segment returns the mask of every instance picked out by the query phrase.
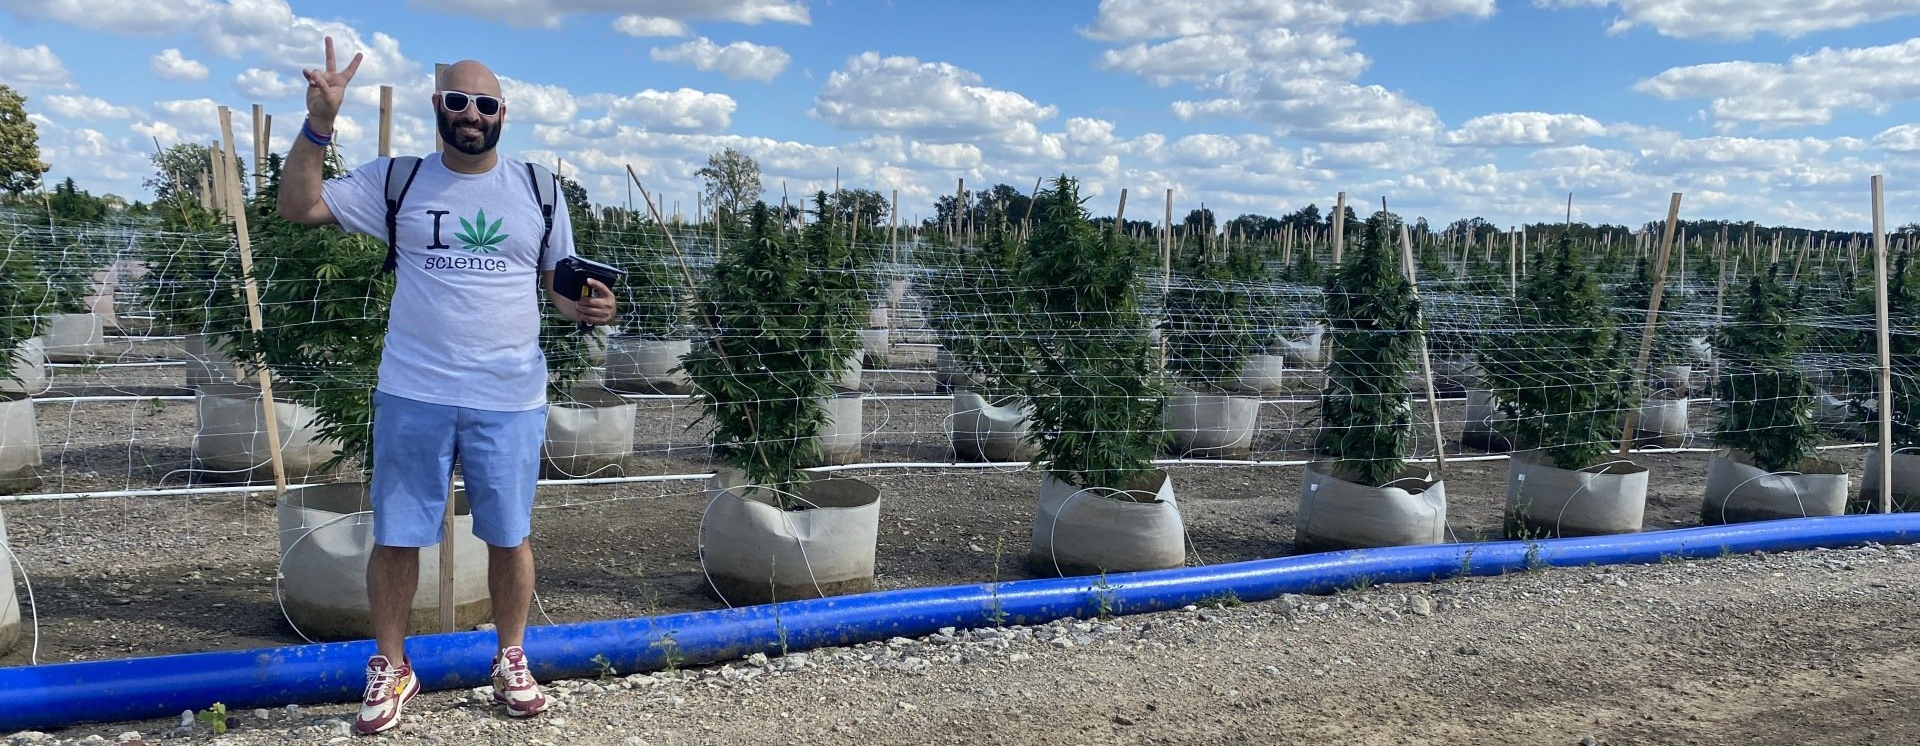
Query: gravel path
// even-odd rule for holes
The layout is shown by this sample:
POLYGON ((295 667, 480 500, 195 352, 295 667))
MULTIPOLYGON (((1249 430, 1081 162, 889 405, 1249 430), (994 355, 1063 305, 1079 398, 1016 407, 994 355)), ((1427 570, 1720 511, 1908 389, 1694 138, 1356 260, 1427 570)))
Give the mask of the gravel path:
MULTIPOLYGON (((964 631, 680 671, 551 683, 557 708, 533 721, 510 721, 478 691, 423 693, 397 731, 361 744, 567 744, 927 743, 1086 744, 1126 743, 1553 744, 1920 744, 1920 549, 1871 547, 1626 567, 1544 570, 1501 577, 1379 587, 1334 595, 1119 618, 964 631)), ((235 746, 344 742, 351 705, 236 712, 235 729, 222 736, 170 720, 86 726, 52 734, 13 734, 12 744, 213 743, 235 746)))

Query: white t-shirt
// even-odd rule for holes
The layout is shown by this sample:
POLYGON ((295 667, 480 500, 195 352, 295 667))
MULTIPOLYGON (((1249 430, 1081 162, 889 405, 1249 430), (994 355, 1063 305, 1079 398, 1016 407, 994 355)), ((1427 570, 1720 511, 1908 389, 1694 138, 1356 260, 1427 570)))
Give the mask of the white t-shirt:
MULTIPOLYGON (((435 153, 425 157, 401 205, 396 224, 397 276, 377 389, 387 394, 425 402, 493 411, 526 411, 545 404, 546 363, 538 345, 543 292, 537 292, 536 270, 544 222, 526 164, 502 157, 488 173, 464 174, 450 171, 435 153)), ((322 197, 343 229, 386 240, 385 189, 389 158, 378 158, 346 175, 325 182, 322 197)), ((544 269, 551 270, 559 259, 573 254, 574 242, 563 195, 557 204, 544 269)))

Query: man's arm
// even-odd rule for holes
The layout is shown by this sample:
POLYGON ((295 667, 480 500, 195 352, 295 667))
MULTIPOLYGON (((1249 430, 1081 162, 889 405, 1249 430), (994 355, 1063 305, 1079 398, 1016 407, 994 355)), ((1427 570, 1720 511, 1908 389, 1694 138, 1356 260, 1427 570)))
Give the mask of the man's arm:
MULTIPOLYGON (((322 197, 325 148, 310 139, 307 132, 301 132, 295 138, 280 178, 277 205, 278 215, 291 222, 306 225, 335 224, 336 219, 322 197)), ((305 127, 321 138, 330 140, 346 88, 363 58, 358 52, 344 70, 337 70, 332 40, 329 36, 325 41, 325 70, 303 70, 309 84, 307 88, 308 115, 305 127)))

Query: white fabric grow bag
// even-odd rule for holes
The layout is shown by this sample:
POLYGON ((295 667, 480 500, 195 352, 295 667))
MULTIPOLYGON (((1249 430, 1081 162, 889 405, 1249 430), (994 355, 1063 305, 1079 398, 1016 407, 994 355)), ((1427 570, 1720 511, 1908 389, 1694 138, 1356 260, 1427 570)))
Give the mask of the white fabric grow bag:
POLYGON ((1021 397, 1008 397, 989 404, 980 394, 965 389, 953 393, 950 438, 958 460, 980 462, 1023 462, 1031 460, 1036 447, 1028 441, 1031 409, 1021 397))
POLYGON ((702 565, 715 591, 730 605, 756 604, 872 591, 877 540, 880 493, 876 487, 858 479, 818 477, 791 490, 791 496, 810 508, 788 511, 778 507, 782 493, 770 488, 747 489, 742 472, 721 468, 707 487, 708 506, 701 523, 699 551, 702 565))
POLYGON ((1039 574, 1066 576, 1177 568, 1185 565, 1185 532, 1169 474, 1158 469, 1140 483, 1125 491, 1100 487, 1081 489, 1043 472, 1029 558, 1032 569, 1039 574))
POLYGON ((1497 425, 1506 419, 1492 393, 1481 389, 1469 389, 1466 394, 1461 439, 1463 445, 1487 451, 1500 452, 1511 450, 1511 441, 1498 432, 1497 425))
POLYGON ((1366 487, 1331 475, 1332 463, 1316 462, 1308 465, 1302 479, 1300 504, 1295 519, 1295 544, 1297 551, 1310 552, 1359 548, 1443 543, 1446 539, 1446 500, 1444 482, 1433 478, 1428 469, 1408 468, 1386 487, 1366 487))
POLYGON ((44 336, 46 359, 52 362, 74 363, 103 358, 109 353, 104 334, 105 328, 102 318, 91 313, 59 314, 48 317, 44 336))
MULTIPOLYGON (((264 426, 260 390, 251 387, 225 384, 209 384, 201 388, 196 400, 197 427, 193 442, 193 458, 210 481, 233 482, 266 482, 272 480, 272 468, 264 426)), ((326 474, 321 467, 338 453, 338 442, 320 439, 315 410, 288 400, 277 399, 274 408, 286 478, 292 481, 299 481, 326 474)))
POLYGON ((189 334, 184 336, 182 343, 186 362, 186 386, 197 388, 211 384, 228 384, 257 385, 257 376, 250 376, 230 357, 220 350, 216 340, 204 334, 189 334))
POLYGON ((985 383, 985 377, 976 373, 967 373, 961 369, 955 357, 943 347, 938 349, 935 354, 935 383, 944 390, 957 386, 977 386, 985 383))
POLYGON ((864 365, 879 368, 887 367, 889 363, 889 330, 883 328, 858 330, 862 345, 862 353, 864 365))
POLYGON ((1286 357, 1280 355, 1261 353, 1244 358, 1238 371, 1233 379, 1227 383, 1227 388, 1238 393, 1267 394, 1276 394, 1284 391, 1284 373, 1286 357))
POLYGON ((1169 435, 1169 450, 1173 455, 1185 457, 1244 458, 1251 453, 1254 432, 1259 412, 1259 400, 1254 397, 1208 394, 1180 388, 1169 400, 1163 416, 1163 424, 1169 435))
POLYGON ((42 458, 37 433, 34 401, 26 395, 0 392, 0 495, 22 493, 38 488, 42 481, 38 473, 42 458))
POLYGON ((1751 455, 1741 451, 1722 451, 1713 454, 1709 460, 1701 522, 1709 525, 1760 520, 1840 515, 1844 513, 1849 490, 1849 478, 1840 464, 1820 459, 1807 459, 1790 470, 1799 474, 1769 473, 1753 465, 1751 455))
POLYGON ((605 390, 585 388, 574 391, 570 400, 553 402, 549 405, 546 421, 546 438, 542 448, 543 468, 546 478, 625 477, 624 462, 634 451, 634 432, 637 413, 637 404, 605 390))
POLYGON ((1690 399, 1684 396, 1654 396, 1646 399, 1640 404, 1635 437, 1636 442, 1656 444, 1663 447, 1680 447, 1686 445, 1690 435, 1689 424, 1690 399))
POLYGON ((1508 538, 1577 536, 1628 533, 1642 530, 1649 475, 1648 469, 1626 461, 1612 462, 1578 471, 1564 470, 1545 462, 1545 457, 1537 452, 1515 453, 1510 460, 1506 504, 1508 538))
POLYGON ((856 392, 843 392, 823 400, 827 410, 827 419, 816 439, 822 466, 843 465, 859 463, 863 455, 862 442, 864 434, 863 425, 863 394, 856 392))
POLYGON ((11 555, 12 550, 5 523, 4 513, 0 513, 0 547, 7 551, 0 551, 0 656, 8 653, 21 638, 22 622, 19 593, 15 586, 14 573, 14 561, 11 555))
MULTIPOLYGON (((1892 498, 1895 510, 1900 511, 1920 510, 1920 452, 1913 451, 1897 452, 1892 455, 1892 498)), ((1871 510, 1877 512, 1879 503, 1881 462, 1879 448, 1869 450, 1861 483, 1860 497, 1871 510)))
POLYGON ((37 336, 25 340, 14 350, 15 356, 0 355, 0 366, 7 366, 10 375, 0 375, 0 392, 31 394, 39 393, 47 389, 46 360, 44 341, 37 336))
POLYGON ((1287 359, 1307 368, 1319 368, 1325 359, 1323 342, 1326 331, 1325 325, 1310 325, 1300 329, 1295 337, 1281 337, 1273 347, 1287 359))
POLYGON ((620 336, 610 340, 603 380, 608 389, 629 393, 685 395, 693 392, 691 380, 685 372, 679 369, 682 357, 691 352, 692 340, 663 340, 633 336, 620 336))
MULTIPOLYGON (((366 639, 372 635, 365 571, 374 543, 367 485, 361 483, 321 485, 291 489, 275 501, 281 555, 279 588, 286 618, 308 637, 318 640, 366 639)), ((463 491, 456 491, 453 521, 455 628, 468 629, 492 617, 487 584, 488 548, 472 533, 473 524, 463 491)), ((418 584, 413 599, 409 627, 411 635, 439 632, 439 596, 440 550, 437 545, 420 549, 418 584)))

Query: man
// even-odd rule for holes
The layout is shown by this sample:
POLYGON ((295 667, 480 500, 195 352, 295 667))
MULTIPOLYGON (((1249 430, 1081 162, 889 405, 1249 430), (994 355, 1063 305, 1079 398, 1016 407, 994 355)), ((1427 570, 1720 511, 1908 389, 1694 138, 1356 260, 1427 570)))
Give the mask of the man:
MULTIPOLYGON (((366 574, 377 652, 368 662, 366 691, 355 730, 367 735, 392 728, 420 686, 404 651, 418 574, 418 548, 439 543, 449 483, 457 453, 466 482, 476 535, 489 544, 488 582, 499 643, 492 670, 493 698, 517 718, 541 712, 548 702, 530 673, 522 646, 534 579, 529 522, 545 428, 546 366, 538 345, 540 322, 536 287, 551 288, 554 263, 573 252, 570 223, 563 202, 553 212, 549 244, 542 253, 546 221, 526 165, 500 156, 495 149, 507 112, 498 79, 478 61, 451 65, 431 99, 445 152, 424 157, 393 222, 397 280, 374 400, 372 495, 375 543, 366 574)), ((347 86, 363 57, 358 53, 344 70, 337 69, 332 39, 326 39, 324 70, 306 70, 308 117, 286 160, 277 205, 280 216, 304 225, 337 224, 348 231, 387 237, 386 157, 323 184, 321 166, 347 86)), ((591 280, 592 297, 575 300, 547 291, 546 298, 567 318, 586 324, 606 324, 616 312, 607 286, 591 280)))

